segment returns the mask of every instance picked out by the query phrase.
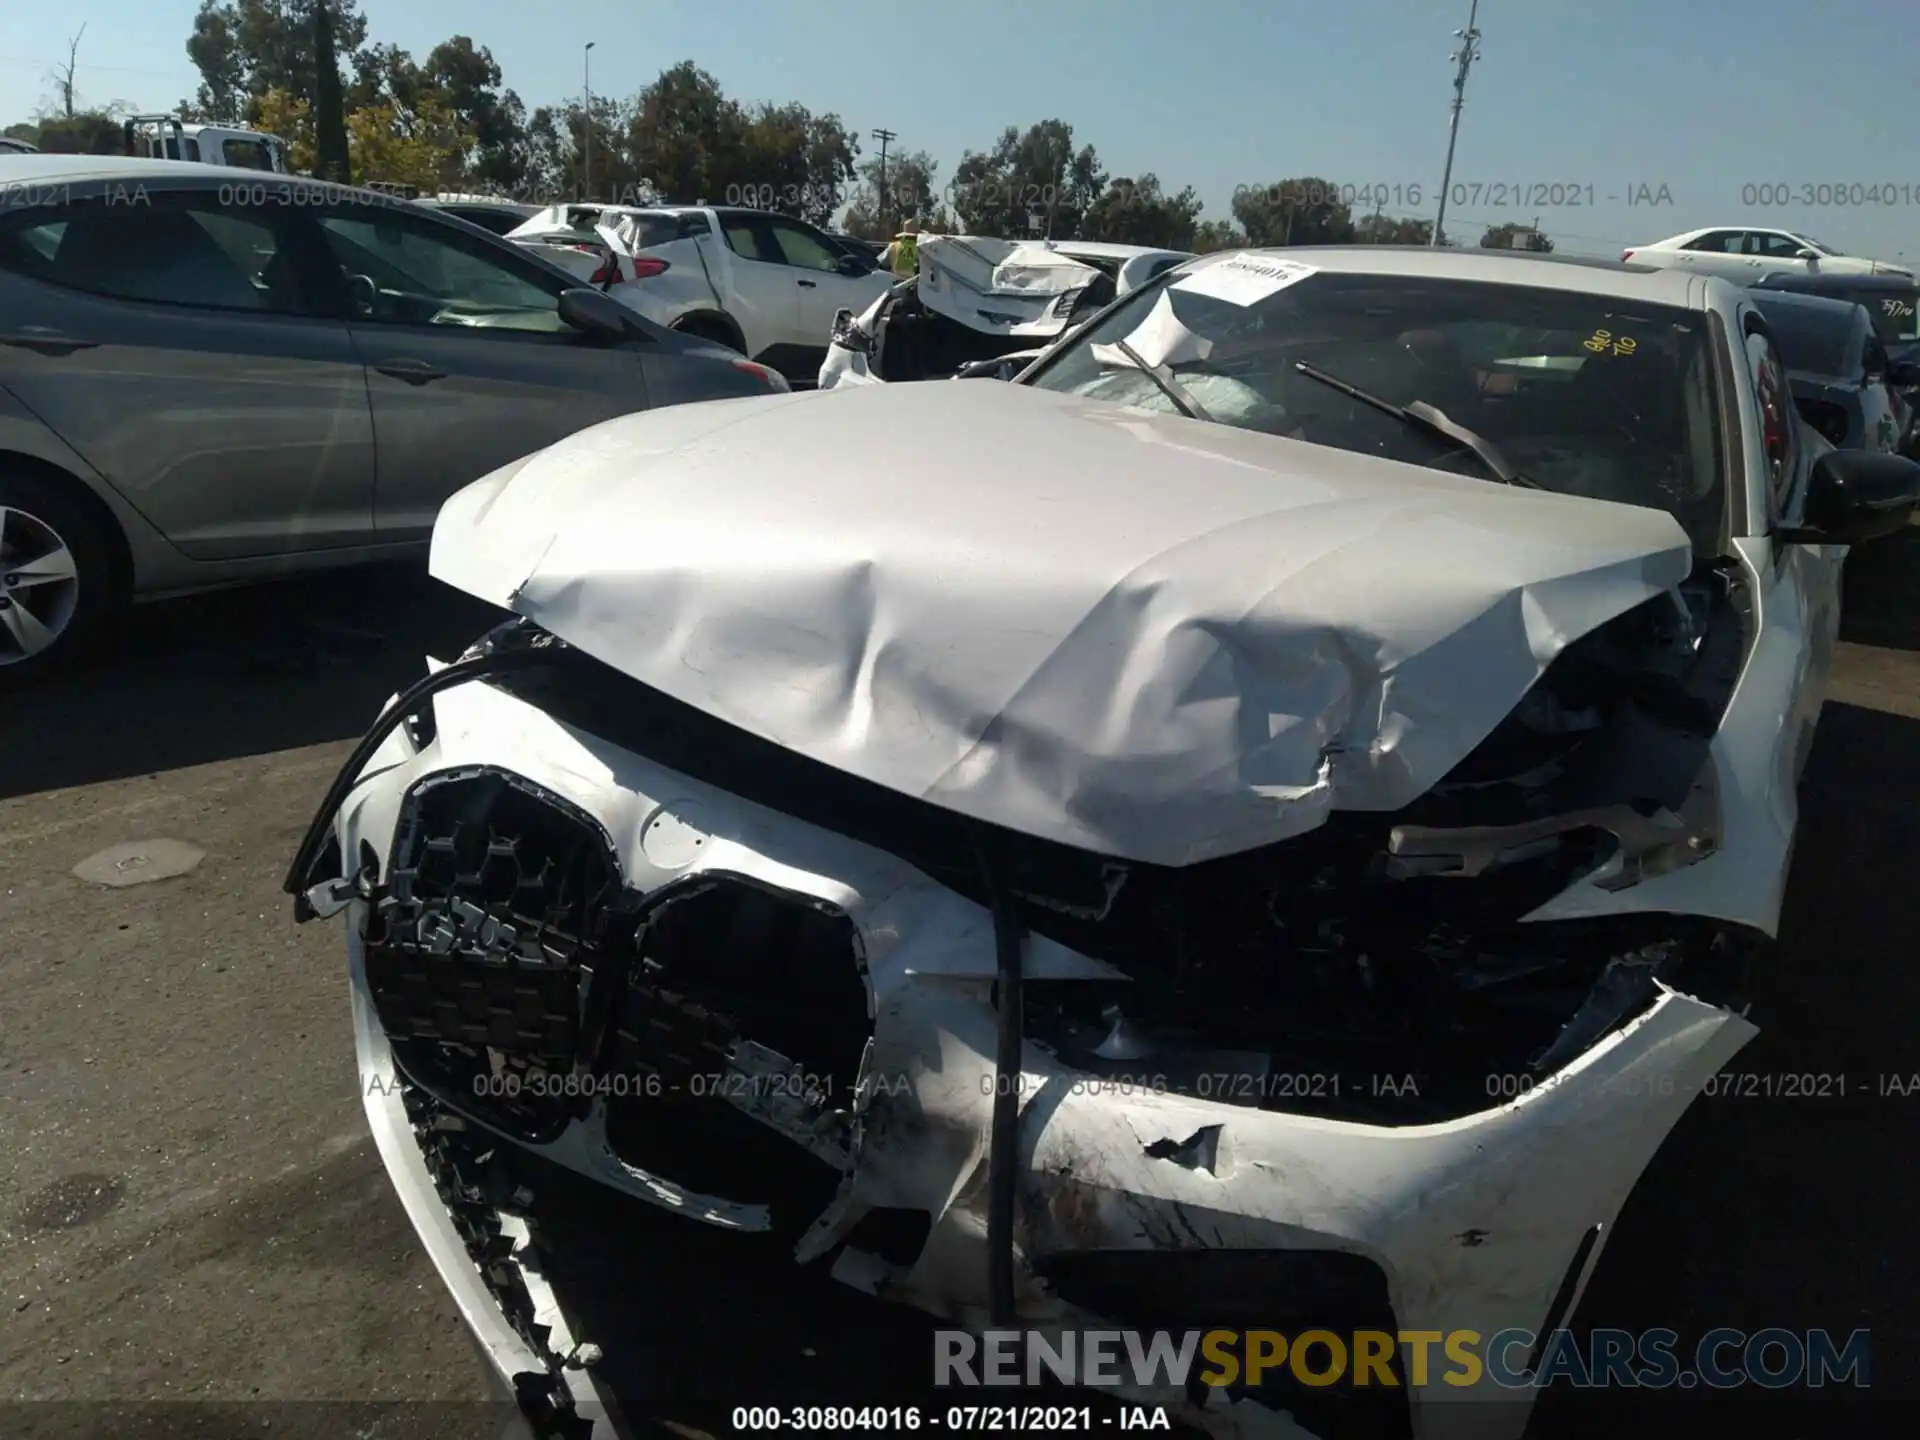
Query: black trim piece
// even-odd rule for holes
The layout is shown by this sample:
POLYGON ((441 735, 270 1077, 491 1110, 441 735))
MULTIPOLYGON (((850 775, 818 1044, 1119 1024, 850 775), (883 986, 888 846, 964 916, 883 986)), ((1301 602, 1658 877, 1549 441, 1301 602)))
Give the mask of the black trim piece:
POLYGON ((488 654, 464 660, 422 678, 396 698, 349 755, 322 800, 282 883, 283 892, 295 897, 295 921, 300 924, 316 916, 306 894, 333 821, 367 764, 388 736, 434 694, 494 674, 548 664, 554 655, 551 647, 542 647, 488 654))
POLYGON ((1601 1234, 1602 1226, 1596 1224, 1583 1235, 1546 1316, 1533 1348, 1522 1372, 1531 1376, 1536 1372, 1550 1337, 1566 1321, 1580 1280, 1601 1234))

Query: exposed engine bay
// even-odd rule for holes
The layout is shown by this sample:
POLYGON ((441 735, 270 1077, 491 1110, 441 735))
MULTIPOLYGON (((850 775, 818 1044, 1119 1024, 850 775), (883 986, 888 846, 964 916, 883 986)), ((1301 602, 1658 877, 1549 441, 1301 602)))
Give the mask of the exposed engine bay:
MULTIPOLYGON (((769 1232, 852 1287, 976 1326, 1016 1311, 1022 1324, 1275 1323, 1276 1293, 1292 1295, 1306 1324, 1487 1323, 1486 1296, 1435 1293, 1395 1267, 1426 1245, 1423 1223, 1507 1239, 1495 1215, 1555 1144, 1605 1150, 1618 1096, 1564 1082, 1587 1066, 1655 1064, 1657 1032, 1700 1035, 1695 1062, 1716 1068, 1753 1030, 1729 1015, 1759 934, 1701 918, 1657 913, 1529 923, 1525 917, 1578 880, 1623 889, 1715 854, 1722 819, 1708 750, 1742 668, 1752 617, 1739 566, 1717 561, 1567 646, 1508 718, 1431 791, 1395 814, 1343 812, 1295 839, 1178 869, 1117 859, 975 822, 780 748, 630 678, 521 619, 503 626, 396 704, 342 775, 389 766, 296 869, 306 913, 353 913, 364 1067, 390 1076, 448 1214, 481 1207, 458 1228, 515 1332, 549 1367, 521 1388, 558 1435, 579 1421, 564 1382, 583 1365, 551 1298, 537 1304, 511 1266, 516 1221, 495 1143, 726 1232, 769 1232), (1387 1232, 1300 1217, 1312 1237, 1278 1244, 1269 1175, 1296 1142, 1287 1135, 1316 1117, 1406 1136, 1406 1180, 1345 1176, 1387 1232), (1419 1154, 1469 1144, 1487 1172, 1428 1223, 1393 1202, 1424 1205, 1419 1154), (1007 940, 1027 950, 1012 1021, 1022 1116, 1005 1120, 1007 940), (620 779, 589 809, 579 776, 622 772, 625 755, 665 779, 620 779), (1229 1268, 1198 1285, 1184 1271, 1216 1252, 1229 1268), (1019 1255, 1018 1277, 1002 1295, 986 1273, 1019 1255), (751 819, 728 822, 703 795, 731 797, 751 819), (1230 1118, 1272 1116, 1272 1136, 1230 1118), (1218 1186, 1249 1186, 1244 1213, 1218 1186), (1468 1118, 1485 1133, 1427 1128, 1468 1118)), ((1245 1403, 1327 1434, 1419 1434, 1404 1392, 1308 1394, 1281 1382, 1186 1416, 1215 1434, 1251 1433, 1245 1403)), ((1558 1203, 1580 1245, 1539 1268, 1540 1306, 1569 1304, 1644 1156, 1558 1203)))

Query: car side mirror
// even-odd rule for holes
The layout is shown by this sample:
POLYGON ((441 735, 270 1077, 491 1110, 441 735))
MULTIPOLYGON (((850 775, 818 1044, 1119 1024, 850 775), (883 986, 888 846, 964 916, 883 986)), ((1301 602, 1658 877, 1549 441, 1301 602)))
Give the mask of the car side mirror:
POLYGON ((1895 389, 1907 389, 1920 388, 1920 362, 1912 359, 1894 359, 1888 364, 1886 372, 1886 382, 1895 389))
POLYGON ((601 338, 616 340, 628 338, 634 331, 623 304, 598 289, 574 287, 562 291, 559 297, 558 312, 561 320, 574 329, 601 338))
POLYGON ((1809 248, 1802 248, 1795 252, 1794 258, 1806 261, 1817 261, 1820 257, 1819 252, 1809 248))
POLYGON ((1898 456, 1869 451, 1833 450, 1814 461, 1798 525, 1777 527, 1774 537, 1785 544, 1852 546, 1894 533, 1906 525, 1920 502, 1920 463, 1898 456))
POLYGON ((836 260, 835 269, 839 274, 852 278, 858 278, 871 273, 876 268, 871 264, 864 261, 859 257, 852 255, 842 255, 836 260))

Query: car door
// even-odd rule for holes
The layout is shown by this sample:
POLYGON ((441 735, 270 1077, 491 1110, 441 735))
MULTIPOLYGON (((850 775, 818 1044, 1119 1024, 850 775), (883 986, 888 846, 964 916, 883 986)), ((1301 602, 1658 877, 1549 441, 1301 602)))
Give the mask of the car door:
MULTIPOLYGON (((1765 559, 1756 569, 1760 584, 1761 643, 1770 653, 1749 658, 1755 674, 1779 673, 1788 681, 1780 697, 1781 726, 1775 752, 1775 773, 1783 804, 1789 801, 1808 756, 1837 637, 1840 614, 1840 582, 1846 547, 1785 544, 1769 537, 1765 559)), ((1796 413, 1786 369, 1756 309, 1743 306, 1742 327, 1750 390, 1748 404, 1756 411, 1759 453, 1754 460, 1762 470, 1766 529, 1770 532, 1798 513, 1814 457, 1825 444, 1804 429, 1796 413)))
POLYGON ((1810 249, 1803 240, 1786 232, 1765 231, 1753 233, 1757 245, 1757 270, 1761 273, 1773 272, 1805 275, 1816 268, 1815 263, 1804 258, 1804 252, 1810 249))
POLYGON ((817 373, 830 341, 835 314, 843 307, 860 313, 891 286, 893 279, 869 267, 856 274, 847 273, 849 258, 822 233, 797 220, 776 216, 768 219, 767 227, 785 264, 794 272, 793 279, 797 341, 804 353, 798 362, 807 375, 817 373))
POLYGON ((1760 239, 1754 232, 1741 230, 1722 230, 1712 232, 1693 241, 1681 251, 1683 266, 1706 274, 1719 275, 1741 285, 1750 284, 1763 273, 1759 257, 1760 239))
MULTIPOLYGON (((65 203, 0 211, 0 380, 186 555, 212 561, 363 544, 373 539, 374 434, 364 373, 348 331, 299 262, 298 207, 255 202, 265 185, 73 185, 65 203)), ((272 180, 273 194, 308 195, 292 181, 272 180)))
POLYGON ((569 280, 520 254, 517 246, 449 224, 417 209, 366 204, 343 204, 311 215, 348 320, 348 331, 365 368, 377 448, 373 520, 382 539, 415 539, 428 535, 442 503, 454 492, 513 460, 609 417, 647 408, 642 337, 614 345, 574 329, 559 318, 559 299, 569 280))
POLYGON ((826 327, 815 337, 803 322, 799 281, 816 277, 800 274, 789 264, 765 212, 720 211, 722 238, 728 251, 726 307, 741 326, 751 357, 783 373, 790 380, 811 378, 816 372, 831 330, 832 314, 827 315, 826 327), (809 346, 818 346, 811 372, 805 367, 809 346))

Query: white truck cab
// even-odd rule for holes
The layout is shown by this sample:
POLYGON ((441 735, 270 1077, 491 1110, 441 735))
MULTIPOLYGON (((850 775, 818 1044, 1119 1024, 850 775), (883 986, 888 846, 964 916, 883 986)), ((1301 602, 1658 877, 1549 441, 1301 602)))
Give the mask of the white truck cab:
POLYGON ((126 154, 133 156, 182 160, 286 174, 291 170, 287 160, 288 143, 281 137, 245 128, 185 122, 171 116, 135 116, 125 121, 126 154))

